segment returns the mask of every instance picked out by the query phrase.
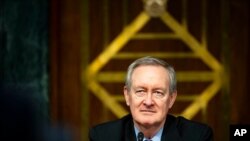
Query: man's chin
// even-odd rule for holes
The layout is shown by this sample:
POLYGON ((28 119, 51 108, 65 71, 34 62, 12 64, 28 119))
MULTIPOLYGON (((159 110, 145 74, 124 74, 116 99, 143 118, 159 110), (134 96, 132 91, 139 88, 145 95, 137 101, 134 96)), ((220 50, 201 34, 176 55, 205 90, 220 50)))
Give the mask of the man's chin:
POLYGON ((155 124, 155 122, 151 120, 147 119, 142 119, 140 122, 141 125, 146 126, 153 126, 151 125, 155 124))
POLYGON ((142 114, 136 118, 133 118, 136 120, 134 121, 141 125, 146 126, 151 126, 156 124, 158 122, 155 120, 156 118, 154 114, 148 115, 149 114, 144 115, 146 114, 142 114))

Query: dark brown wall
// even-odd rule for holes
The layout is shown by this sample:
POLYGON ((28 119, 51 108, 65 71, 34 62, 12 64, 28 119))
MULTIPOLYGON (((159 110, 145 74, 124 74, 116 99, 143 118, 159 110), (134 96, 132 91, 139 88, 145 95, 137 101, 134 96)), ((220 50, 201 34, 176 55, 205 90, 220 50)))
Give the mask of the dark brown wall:
POLYGON ((245 0, 239 0, 241 1, 234 0, 230 0, 230 12, 229 35, 229 41, 231 52, 230 60, 231 64, 231 84, 230 82, 231 90, 231 123, 250 123, 250 116, 248 108, 249 106, 249 101, 250 97, 249 92, 250 91, 249 84, 249 55, 250 57, 249 50, 250 47, 249 42, 249 1, 245 0))
POLYGON ((62 124, 75 131, 76 140, 80 140, 81 109, 81 105, 80 101, 81 99, 80 84, 80 29, 80 0, 51 0, 50 13, 50 62, 51 98, 51 118, 55 124, 62 124))

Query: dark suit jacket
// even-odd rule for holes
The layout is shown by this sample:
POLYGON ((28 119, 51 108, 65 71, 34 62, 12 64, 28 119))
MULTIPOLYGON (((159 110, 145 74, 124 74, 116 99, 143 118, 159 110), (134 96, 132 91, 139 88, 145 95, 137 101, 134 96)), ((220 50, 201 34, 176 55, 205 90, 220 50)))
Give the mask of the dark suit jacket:
MULTIPOLYGON (((206 125, 188 120, 182 117, 175 117, 171 115, 168 115, 167 118, 163 131, 161 139, 161 141, 211 141, 213 140, 213 136, 212 129, 206 125)), ((132 117, 131 115, 128 115, 118 120, 105 123, 98 125, 91 129, 90 128, 89 137, 90 141, 137 141, 136 138, 132 117)))

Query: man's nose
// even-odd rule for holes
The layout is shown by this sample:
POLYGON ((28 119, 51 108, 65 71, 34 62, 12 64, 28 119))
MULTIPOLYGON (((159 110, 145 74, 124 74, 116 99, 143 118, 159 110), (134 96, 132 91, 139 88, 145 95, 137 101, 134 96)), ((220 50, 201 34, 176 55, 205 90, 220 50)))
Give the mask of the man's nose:
POLYGON ((151 94, 147 94, 147 95, 144 101, 144 104, 148 106, 152 105, 153 103, 152 95, 151 94))

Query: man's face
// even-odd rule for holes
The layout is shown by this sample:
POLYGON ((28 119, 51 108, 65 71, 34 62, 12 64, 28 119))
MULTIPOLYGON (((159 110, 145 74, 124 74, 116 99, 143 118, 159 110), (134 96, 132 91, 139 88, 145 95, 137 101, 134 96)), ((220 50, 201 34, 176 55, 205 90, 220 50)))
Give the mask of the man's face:
POLYGON ((136 126, 140 126, 149 127, 153 126, 158 127, 164 125, 165 121, 168 111, 172 106, 176 98, 177 92, 175 92, 170 95, 169 86, 169 79, 168 72, 161 66, 154 66, 148 65, 146 66, 140 66, 135 69, 132 75, 131 80, 132 84, 130 89, 124 87, 124 94, 127 105, 130 106, 130 110, 134 120, 136 126))

